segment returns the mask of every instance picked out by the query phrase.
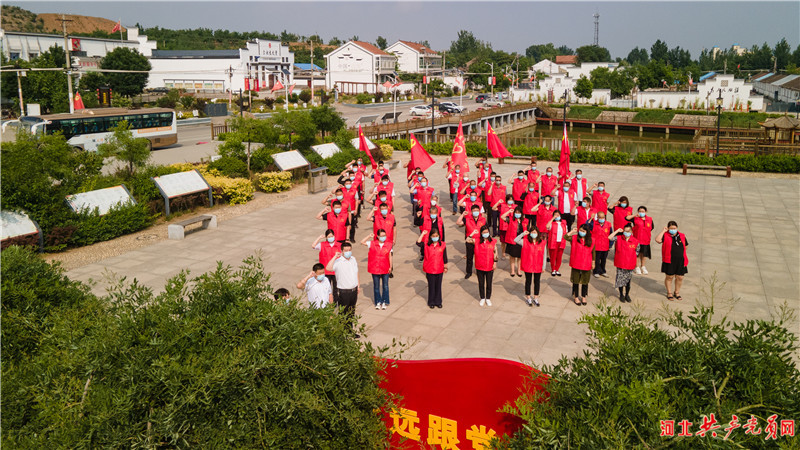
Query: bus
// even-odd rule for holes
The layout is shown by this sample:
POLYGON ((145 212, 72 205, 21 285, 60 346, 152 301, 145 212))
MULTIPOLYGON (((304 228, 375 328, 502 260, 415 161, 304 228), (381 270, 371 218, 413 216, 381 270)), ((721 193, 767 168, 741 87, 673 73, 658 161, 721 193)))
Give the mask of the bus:
POLYGON ((89 151, 96 152, 98 145, 104 143, 113 133, 112 129, 121 121, 126 120, 129 124, 134 137, 142 137, 149 140, 151 149, 166 147, 177 143, 177 132, 176 115, 173 109, 154 108, 131 110, 120 108, 99 108, 97 109, 85 109, 72 113, 32 116, 24 116, 19 119, 17 126, 25 129, 33 134, 41 133, 48 134, 62 133, 70 145, 89 151))

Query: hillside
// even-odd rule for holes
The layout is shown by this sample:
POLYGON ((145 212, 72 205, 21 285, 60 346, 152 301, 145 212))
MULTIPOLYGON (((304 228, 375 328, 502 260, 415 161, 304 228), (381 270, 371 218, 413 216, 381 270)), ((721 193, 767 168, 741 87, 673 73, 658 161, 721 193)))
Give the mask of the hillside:
MULTIPOLYGON (((53 13, 36 14, 18 7, 3 5, 0 15, 3 30, 12 31, 48 33, 61 33, 61 15, 53 13)), ((117 22, 105 18, 76 15, 66 15, 66 18, 73 21, 67 23, 67 32, 75 34, 90 34, 96 31, 109 33, 117 22)))

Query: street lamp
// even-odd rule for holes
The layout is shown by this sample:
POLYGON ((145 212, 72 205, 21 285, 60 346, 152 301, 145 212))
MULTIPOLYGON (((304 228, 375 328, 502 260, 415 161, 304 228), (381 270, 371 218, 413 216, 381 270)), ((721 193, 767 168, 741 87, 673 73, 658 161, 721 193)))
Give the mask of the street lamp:
POLYGON ((717 132, 716 153, 716 157, 720 156, 719 155, 720 130, 721 115, 722 106, 723 104, 722 91, 720 87, 718 96, 716 100, 717 116, 718 114, 717 123, 717 132))
POLYGON ((564 99, 564 105, 563 110, 564 108, 563 115, 563 123, 565 128, 566 126, 566 119, 568 103, 568 89, 566 89, 563 97, 564 99))

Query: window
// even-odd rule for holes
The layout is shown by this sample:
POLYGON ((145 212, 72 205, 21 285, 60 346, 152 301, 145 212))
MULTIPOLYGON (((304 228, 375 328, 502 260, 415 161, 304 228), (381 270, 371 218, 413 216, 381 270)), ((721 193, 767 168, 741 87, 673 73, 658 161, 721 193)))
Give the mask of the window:
POLYGON ((20 58, 20 53, 18 52, 10 52, 9 56, 10 58, 10 60, 15 60, 20 58))
POLYGON ((29 59, 33 59, 37 58, 39 54, 35 52, 28 53, 29 59))
POLYGON ((728 80, 721 80, 720 84, 722 88, 723 87, 728 87, 728 80))

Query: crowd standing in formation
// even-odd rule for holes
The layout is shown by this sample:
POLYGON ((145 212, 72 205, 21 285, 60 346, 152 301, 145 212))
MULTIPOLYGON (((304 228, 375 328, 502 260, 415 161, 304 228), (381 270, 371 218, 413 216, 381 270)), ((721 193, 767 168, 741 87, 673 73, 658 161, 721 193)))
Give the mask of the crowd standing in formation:
MULTIPOLYGON (((499 261, 506 260, 510 277, 524 277, 524 301, 529 306, 540 306, 541 279, 546 267, 551 277, 561 277, 562 258, 568 247, 572 301, 576 305, 587 305, 590 278, 608 277, 606 267, 610 251, 616 269, 614 286, 618 289, 620 302, 631 302, 630 288, 633 275, 649 274, 645 264, 651 257, 651 243, 654 223, 643 204, 635 213, 627 196, 622 195, 611 205, 603 180, 590 185, 579 168, 573 176, 557 177, 550 166, 540 173, 535 160, 504 182, 484 156, 476 165, 476 176, 470 176, 468 166, 446 161, 445 166, 447 187, 438 191, 420 168, 409 167, 407 178, 398 185, 380 161, 370 170, 361 158, 348 164, 338 179, 338 185, 323 201, 325 207, 316 217, 326 223, 326 229, 311 245, 319 254, 319 261, 297 286, 305 291, 313 308, 334 304, 352 320, 358 295, 361 291, 358 265, 352 249, 363 211, 370 208, 364 219, 372 223, 372 228, 360 242, 367 250, 367 270, 373 280, 373 303, 376 309, 385 310, 390 304, 388 283, 394 267, 393 253, 397 243, 397 217, 404 214, 394 208, 398 186, 408 189, 412 210, 407 212, 418 231, 419 260, 428 285, 428 308, 442 308, 442 280, 448 269, 448 251, 444 213, 447 208, 456 217, 455 225, 464 229, 465 256, 464 279, 476 274, 479 307, 492 306, 492 285, 499 261)), ((668 300, 681 300, 680 288, 687 269, 686 238, 673 220, 654 239, 662 248, 662 264, 668 300)))

